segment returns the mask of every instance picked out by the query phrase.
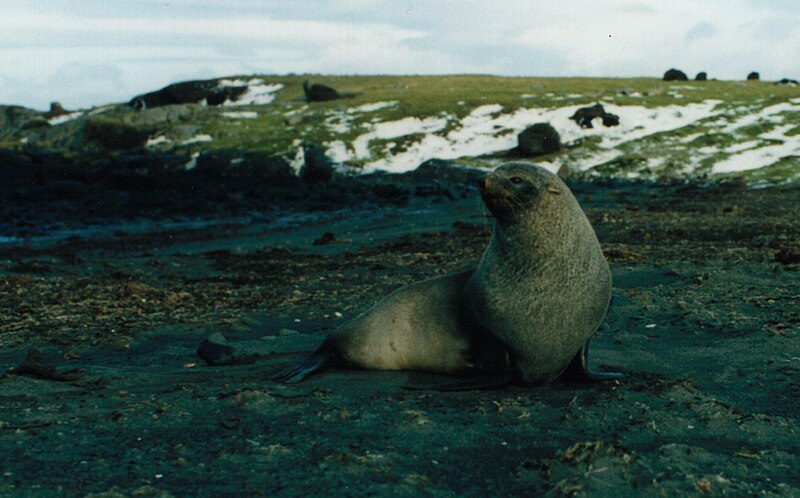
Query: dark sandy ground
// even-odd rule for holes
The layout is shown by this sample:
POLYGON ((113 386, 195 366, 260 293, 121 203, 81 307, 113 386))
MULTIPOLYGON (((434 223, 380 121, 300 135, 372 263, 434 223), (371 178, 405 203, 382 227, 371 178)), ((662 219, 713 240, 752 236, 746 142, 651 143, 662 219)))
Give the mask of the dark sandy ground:
POLYGON ((274 384, 267 377, 320 343, 326 331, 402 285, 448 271, 478 259, 489 236, 489 221, 477 198, 414 197, 404 207, 374 206, 228 222, 205 228, 169 227, 138 234, 122 229, 50 243, 0 248, 0 373, 0 423, 0 496, 800 496, 800 189, 789 186, 749 190, 738 185, 697 186, 600 183, 577 184, 574 189, 596 229, 614 271, 614 297, 607 319, 593 341, 593 366, 622 369, 630 375, 622 381, 583 385, 559 383, 541 387, 446 393, 404 390, 410 373, 331 370, 294 386, 274 384), (244 362, 226 366, 208 367, 194 354, 199 343, 212 332, 222 332, 244 362), (335 236, 329 244, 313 245, 327 231, 335 236))

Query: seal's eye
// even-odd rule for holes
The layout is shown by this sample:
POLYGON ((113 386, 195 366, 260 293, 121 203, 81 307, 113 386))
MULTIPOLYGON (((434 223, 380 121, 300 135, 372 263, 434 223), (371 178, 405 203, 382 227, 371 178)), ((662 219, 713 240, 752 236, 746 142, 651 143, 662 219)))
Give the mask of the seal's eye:
POLYGON ((514 184, 520 184, 524 181, 522 177, 517 176, 513 176, 509 178, 509 181, 514 184))

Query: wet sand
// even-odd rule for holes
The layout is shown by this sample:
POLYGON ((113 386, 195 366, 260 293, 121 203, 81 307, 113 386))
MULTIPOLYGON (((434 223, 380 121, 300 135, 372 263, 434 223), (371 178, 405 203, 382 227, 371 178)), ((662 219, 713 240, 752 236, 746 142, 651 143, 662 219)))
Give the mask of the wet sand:
POLYGON ((215 226, 164 225, 162 229, 82 232, 82 236, 20 247, 0 247, 0 373, 0 496, 587 496, 800 496, 800 222, 800 187, 749 189, 734 184, 707 186, 596 182, 573 183, 573 188, 597 232, 613 270, 614 295, 607 319, 593 340, 591 363, 597 368, 622 369, 629 377, 621 381, 581 385, 559 382, 543 387, 443 393, 403 389, 414 373, 330 370, 294 386, 274 384, 268 377, 320 343, 328 329, 368 308, 375 300, 403 285, 477 261, 490 235, 490 221, 474 190, 452 195, 411 196, 403 205, 369 204, 319 211, 303 209, 257 217, 219 216, 215 226), (212 332, 222 332, 243 362, 209 367, 194 353, 201 341, 212 332))

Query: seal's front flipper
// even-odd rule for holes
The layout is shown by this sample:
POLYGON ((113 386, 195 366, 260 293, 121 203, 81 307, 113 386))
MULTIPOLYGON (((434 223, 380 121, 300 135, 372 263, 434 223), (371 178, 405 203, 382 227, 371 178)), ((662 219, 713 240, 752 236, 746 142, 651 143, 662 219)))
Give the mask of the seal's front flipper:
POLYGON ((338 356, 329 336, 317 350, 296 364, 286 368, 274 374, 271 378, 274 382, 289 384, 300 382, 310 375, 338 362, 338 356))
POLYGON ((471 372, 468 376, 454 379, 450 378, 444 379, 440 382, 430 382, 431 375, 427 374, 413 374, 410 383, 403 385, 403 388, 411 390, 432 390, 444 392, 451 391, 486 390, 505 387, 513 383, 513 377, 510 372, 500 372, 496 373, 480 372, 475 372, 471 372))
POLYGON ((594 381, 613 380, 618 380, 626 377, 625 373, 617 372, 594 371, 589 368, 588 359, 589 340, 588 339, 579 352, 573 358, 564 371, 560 374, 559 379, 571 382, 586 383, 594 381))

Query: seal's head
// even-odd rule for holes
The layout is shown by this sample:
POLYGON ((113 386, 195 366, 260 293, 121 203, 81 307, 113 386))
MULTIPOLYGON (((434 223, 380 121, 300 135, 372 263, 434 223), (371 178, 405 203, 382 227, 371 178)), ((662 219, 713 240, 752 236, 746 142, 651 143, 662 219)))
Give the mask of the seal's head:
POLYGON ((502 164, 495 170, 484 178, 480 185, 480 192, 483 200, 487 207, 500 223, 512 223, 524 217, 534 211, 539 210, 551 203, 569 191, 562 181, 555 175, 543 168, 530 163, 518 162, 502 164))

